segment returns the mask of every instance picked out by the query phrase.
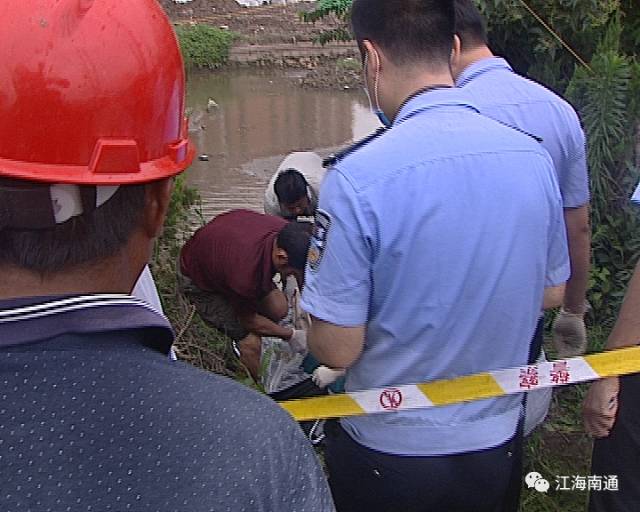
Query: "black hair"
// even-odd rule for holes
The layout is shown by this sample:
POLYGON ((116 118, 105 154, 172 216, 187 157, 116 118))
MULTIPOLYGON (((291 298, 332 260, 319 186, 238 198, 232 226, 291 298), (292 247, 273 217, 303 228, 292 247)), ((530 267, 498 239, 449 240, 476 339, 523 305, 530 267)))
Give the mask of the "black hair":
POLYGON ((287 169, 279 174, 274 184, 275 193, 280 203, 286 204, 290 204, 294 203, 307 195, 307 191, 308 183, 305 177, 298 171, 294 169, 287 169))
POLYGON ((455 18, 453 0, 354 0, 351 13, 352 29, 362 52, 362 40, 369 40, 376 43, 399 65, 410 64, 419 61, 427 63, 445 64, 449 62, 453 43, 455 18))
POLYGON ((461 42, 462 49, 469 48, 474 48, 488 44, 486 21, 473 0, 455 0, 455 30, 461 42))
POLYGON ((297 270, 304 270, 306 263, 310 240, 313 227, 311 223, 307 222, 302 222, 295 221, 287 223, 279 233, 277 239, 277 246, 282 249, 287 253, 289 266, 297 270))
POLYGON ((107 258, 116 254, 126 245, 134 230, 140 224, 145 203, 145 185, 140 185, 119 186, 113 197, 92 212, 75 217, 50 229, 4 229, 0 231, 0 265, 11 265, 43 274, 57 273, 78 266, 107 258))

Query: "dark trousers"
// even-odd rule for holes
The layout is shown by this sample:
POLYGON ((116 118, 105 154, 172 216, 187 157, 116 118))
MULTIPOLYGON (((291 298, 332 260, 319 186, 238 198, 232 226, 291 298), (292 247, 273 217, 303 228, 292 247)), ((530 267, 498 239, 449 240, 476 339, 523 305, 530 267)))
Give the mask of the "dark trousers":
POLYGON ((386 454, 365 447, 354 441, 336 421, 324 427, 327 434, 325 455, 329 473, 329 483, 338 512, 515 512, 518 506, 522 467, 522 437, 519 433, 511 441, 492 449, 447 456, 429 457, 405 457, 386 454))
POLYGON ((640 508, 640 374, 621 377, 621 387, 619 399, 620 404, 617 418, 611 433, 608 437, 596 440, 594 444, 591 474, 598 476, 616 475, 618 480, 618 491, 593 491, 590 496, 589 512, 637 512, 640 508))

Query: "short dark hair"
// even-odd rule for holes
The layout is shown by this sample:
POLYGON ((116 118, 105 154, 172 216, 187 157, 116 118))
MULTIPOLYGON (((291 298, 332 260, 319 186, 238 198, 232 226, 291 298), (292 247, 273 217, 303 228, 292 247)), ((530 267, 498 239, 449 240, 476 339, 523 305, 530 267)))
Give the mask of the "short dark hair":
POLYGON ((369 40, 376 43, 400 65, 421 61, 444 64, 449 62, 453 43, 455 18, 453 0, 354 0, 351 13, 352 29, 362 51, 362 40, 369 40))
POLYGON ((280 203, 287 204, 294 203, 307 195, 307 191, 308 183, 305 177, 300 172, 295 169, 287 169, 279 174, 274 184, 275 193, 280 203))
POLYGON ((14 229, 8 228, 0 230, 0 265, 11 265, 42 274, 57 273, 78 266, 103 259, 114 255, 125 246, 133 232, 141 220, 145 202, 145 185, 140 185, 120 186, 112 198, 92 212, 75 217, 50 229, 14 229))
POLYGON ((295 221, 287 223, 279 233, 277 239, 277 246, 287 252, 289 266, 297 270, 304 270, 306 263, 312 229, 312 224, 308 222, 302 222, 295 221))
POLYGON ((484 17, 475 4, 473 0, 455 0, 455 31, 461 41, 462 49, 480 47, 478 46, 488 45, 486 22, 484 17))

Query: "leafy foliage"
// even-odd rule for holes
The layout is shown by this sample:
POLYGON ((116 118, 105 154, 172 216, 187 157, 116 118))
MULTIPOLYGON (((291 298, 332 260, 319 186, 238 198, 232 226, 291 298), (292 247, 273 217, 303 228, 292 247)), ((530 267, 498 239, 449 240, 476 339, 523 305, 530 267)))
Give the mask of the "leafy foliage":
POLYGON ((348 19, 349 11, 353 0, 320 0, 313 11, 301 14, 305 22, 313 22, 326 17, 334 16, 342 20, 348 19))
POLYGON ((176 32, 187 69, 192 67, 214 69, 226 63, 228 59, 229 51, 234 39, 235 35, 231 32, 206 25, 195 24, 197 25, 180 25, 176 27, 176 32))

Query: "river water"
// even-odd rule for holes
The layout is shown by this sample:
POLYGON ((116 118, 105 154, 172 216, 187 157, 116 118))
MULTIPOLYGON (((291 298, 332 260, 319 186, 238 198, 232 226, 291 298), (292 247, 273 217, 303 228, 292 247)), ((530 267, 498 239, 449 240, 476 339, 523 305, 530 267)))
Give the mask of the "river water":
POLYGON ((247 208, 262 212, 264 191, 268 181, 284 157, 290 152, 311 150, 325 156, 374 131, 380 125, 370 110, 364 92, 304 89, 281 71, 246 70, 226 70, 203 74, 190 74, 188 81, 187 104, 190 110, 190 134, 197 147, 198 155, 206 155, 209 161, 196 160, 186 174, 188 183, 198 189, 202 198, 202 214, 205 220, 230 209, 247 208))

